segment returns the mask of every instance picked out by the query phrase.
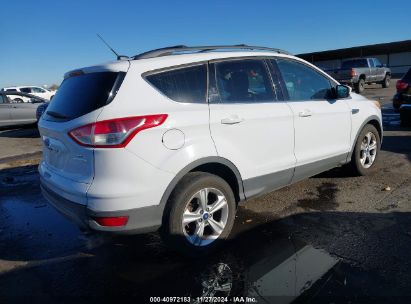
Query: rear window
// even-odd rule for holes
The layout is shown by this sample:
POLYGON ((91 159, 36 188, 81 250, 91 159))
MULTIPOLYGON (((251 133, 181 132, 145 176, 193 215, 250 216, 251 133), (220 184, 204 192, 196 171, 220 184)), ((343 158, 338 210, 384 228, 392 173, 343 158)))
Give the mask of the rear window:
POLYGON ((96 73, 89 73, 71 77, 64 80, 49 106, 47 110, 47 115, 56 118, 67 120, 71 120, 91 112, 108 104, 114 97, 118 90, 125 75, 123 72, 100 72, 96 73))
POLYGON ((348 60, 343 62, 342 64, 342 68, 357 68, 368 67, 367 59, 357 59, 353 60, 348 60))
POLYGON ((175 69, 146 76, 145 78, 162 93, 171 99, 178 102, 195 103, 206 103, 207 75, 207 70, 205 65, 200 65, 198 66, 175 69))
POLYGON ((402 80, 406 82, 411 83, 411 69, 409 69, 407 73, 406 73, 402 79, 402 80))

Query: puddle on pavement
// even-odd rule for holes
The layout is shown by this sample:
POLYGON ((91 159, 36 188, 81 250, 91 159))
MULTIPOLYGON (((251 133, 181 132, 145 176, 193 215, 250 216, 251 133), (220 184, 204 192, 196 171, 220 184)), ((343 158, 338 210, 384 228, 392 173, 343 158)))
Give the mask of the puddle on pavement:
POLYGON ((7 233, 0 237, 1 243, 0 247, 7 246, 8 250, 1 250, 0 260, 12 260, 27 261, 27 265, 0 275, 0 286, 7 288, 10 278, 29 272, 42 273, 42 277, 58 287, 48 289, 63 296, 68 290, 64 289, 67 283, 83 293, 95 296, 120 293, 138 297, 161 296, 191 296, 192 303, 196 303, 195 298, 202 296, 249 296, 265 303, 289 303, 308 290, 332 268, 338 263, 337 259, 324 252, 302 242, 280 234, 268 226, 264 228, 258 227, 237 236, 235 240, 223 245, 223 249, 209 257, 204 257, 197 259, 187 259, 167 250, 156 235, 116 238, 98 242, 99 236, 84 237, 78 229, 47 205, 46 205, 39 192, 26 197, 13 196, 2 201, 1 206, 6 226, 2 229, 7 233), (74 255, 80 252, 89 252, 88 258, 61 258, 74 255))

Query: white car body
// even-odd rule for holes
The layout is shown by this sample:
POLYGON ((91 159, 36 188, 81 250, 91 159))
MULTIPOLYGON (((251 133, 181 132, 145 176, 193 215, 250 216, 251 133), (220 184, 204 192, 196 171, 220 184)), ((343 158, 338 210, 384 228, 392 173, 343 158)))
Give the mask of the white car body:
MULTIPOLYGON (((187 103, 174 101, 163 94, 146 80, 146 75, 180 67, 209 63, 215 60, 284 59, 298 62, 317 72, 334 85, 339 84, 317 67, 291 55, 266 51, 232 51, 228 52, 206 52, 164 56, 145 59, 117 61, 97 66, 82 68, 80 73, 121 72, 126 73, 118 92, 110 103, 74 119, 60 121, 44 114, 39 123, 39 128, 44 144, 44 156, 39 168, 44 195, 55 207, 82 226, 89 229, 122 233, 140 233, 157 230, 161 226, 164 209, 171 192, 184 175, 199 166, 218 164, 231 170, 238 184, 234 185, 235 195, 241 201, 263 194, 332 168, 349 162, 359 133, 365 124, 373 124, 379 131, 382 139, 382 123, 381 112, 374 102, 354 93, 348 98, 333 100, 282 101, 254 103, 187 103), (68 133, 74 129, 92 123, 118 118, 167 113, 166 121, 158 126, 141 131, 123 148, 86 147, 78 144, 68 133), (95 217, 124 215, 129 218, 127 224, 120 227, 106 227, 96 222, 95 217)), ((75 71, 66 74, 66 78, 74 77, 75 71)), ((59 98, 58 92, 54 100, 59 98)))
MULTIPOLYGON (((52 91, 38 86, 17 86, 13 87, 6 87, 1 90, 4 91, 8 92, 12 91, 15 91, 29 94, 40 97, 47 100, 51 100, 54 96, 56 93, 56 91, 52 91)), ((25 102, 29 102, 29 98, 22 97, 24 103, 25 102)))

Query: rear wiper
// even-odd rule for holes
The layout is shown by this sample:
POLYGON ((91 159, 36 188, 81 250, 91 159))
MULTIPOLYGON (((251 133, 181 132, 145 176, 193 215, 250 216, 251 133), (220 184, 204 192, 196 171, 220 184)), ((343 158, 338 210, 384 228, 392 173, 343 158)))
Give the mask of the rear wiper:
POLYGON ((46 114, 52 116, 56 118, 64 119, 68 119, 69 117, 63 114, 53 111, 47 111, 46 114))

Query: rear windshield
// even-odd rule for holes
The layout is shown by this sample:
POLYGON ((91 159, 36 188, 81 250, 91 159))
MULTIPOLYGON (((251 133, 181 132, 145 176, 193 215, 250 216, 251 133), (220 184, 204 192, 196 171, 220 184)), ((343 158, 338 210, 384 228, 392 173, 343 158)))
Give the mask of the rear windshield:
POLYGON ((342 67, 343 69, 348 68, 357 68, 368 67, 367 59, 357 59, 353 60, 349 60, 345 61, 342 63, 342 67))
POLYGON ((71 120, 91 112, 108 104, 113 99, 123 80, 125 73, 111 72, 99 72, 97 73, 89 73, 71 77, 64 80, 49 106, 47 110, 47 115, 58 119, 71 120))
POLYGON ((406 73, 402 79, 402 80, 406 82, 411 83, 411 69, 409 69, 407 73, 406 73))

